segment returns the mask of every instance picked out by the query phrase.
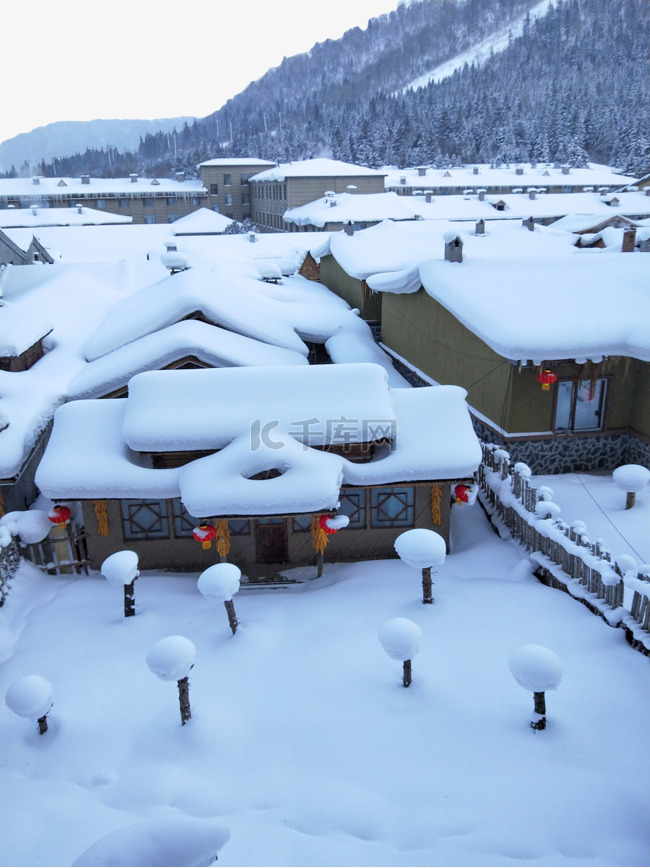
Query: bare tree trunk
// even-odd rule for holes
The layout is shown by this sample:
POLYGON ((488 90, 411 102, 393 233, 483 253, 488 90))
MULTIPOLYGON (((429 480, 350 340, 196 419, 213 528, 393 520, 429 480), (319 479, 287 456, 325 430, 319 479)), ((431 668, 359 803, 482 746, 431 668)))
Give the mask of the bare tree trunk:
POLYGON ((433 604, 431 570, 430 566, 422 569, 423 604, 433 604))
POLYGON ((531 722, 531 727, 536 730, 543 730, 546 726, 546 717, 545 692, 534 692, 534 718, 531 722))
POLYGON ((411 675, 411 660, 405 660, 403 663, 403 686, 408 687, 411 683, 412 680, 411 675))
POLYGON ((134 592, 134 586, 135 578, 130 584, 124 585, 124 616, 127 617, 135 615, 134 592))
POLYGON ((635 506, 636 498, 636 492, 627 492, 626 501, 626 510, 631 508, 635 506))
POLYGON ((191 714, 189 696, 189 687, 188 676, 183 677, 178 682, 180 709, 182 724, 183 725, 191 718, 191 714))
POLYGON ((318 551, 317 556, 317 577, 321 577, 323 573, 323 553, 318 551))
POLYGON ((238 624, 234 607, 233 600, 227 600, 223 602, 228 615, 229 624, 233 634, 235 634, 238 624))
POLYGON ((48 729, 47 719, 46 715, 44 715, 38 719, 39 733, 44 734, 48 729))

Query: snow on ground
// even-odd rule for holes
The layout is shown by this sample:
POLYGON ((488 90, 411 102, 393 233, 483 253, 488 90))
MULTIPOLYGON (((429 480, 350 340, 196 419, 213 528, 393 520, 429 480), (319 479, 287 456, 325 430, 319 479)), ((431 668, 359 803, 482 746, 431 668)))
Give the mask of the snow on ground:
MULTIPOLYGON (((478 504, 452 508, 453 551, 433 581, 434 606, 423 606, 420 572, 396 560, 326 565, 323 578, 285 590, 241 590, 233 599, 240 627, 232 635, 224 607, 203 599, 195 575, 145 573, 135 582, 136 617, 122 618, 122 592, 99 576, 49 576, 23 565, 1 612, 1 697, 20 676, 35 674, 52 683, 54 699, 47 733, 3 706, 1 720, 3 834, 2 866, 70 865, 97 840, 119 830, 131 841, 135 822, 155 828, 211 820, 231 833, 219 853, 220 866, 647 865, 650 838, 646 791, 650 764, 645 748, 650 700, 649 660, 626 643, 622 629, 612 629, 570 596, 537 583, 521 546, 497 538, 478 504), (547 693, 547 730, 532 731, 533 697, 513 680, 507 659, 518 646, 532 643, 547 647, 560 657, 564 674, 557 690, 547 693), (196 663, 189 676, 192 719, 181 727, 177 686, 154 677, 145 658, 160 638, 184 636, 196 646, 196 663), (387 657, 378 639, 379 629, 391 618, 407 618, 422 629, 421 648, 412 665, 413 683, 404 689, 401 664, 387 657)), ((591 529, 596 512, 587 501, 576 501, 576 515, 591 529)), ((649 518, 648 492, 642 492, 633 511, 649 518)), ((550 483, 569 518, 559 478, 550 483)))

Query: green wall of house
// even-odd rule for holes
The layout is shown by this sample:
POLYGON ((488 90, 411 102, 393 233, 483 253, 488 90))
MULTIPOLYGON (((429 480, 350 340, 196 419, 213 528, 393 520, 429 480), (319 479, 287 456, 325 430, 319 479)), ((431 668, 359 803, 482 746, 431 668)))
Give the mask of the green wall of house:
POLYGON ((383 293, 374 293, 366 287, 365 282, 347 274, 332 255, 328 255, 321 258, 320 265, 320 275, 321 283, 330 289, 342 298, 353 308, 359 309, 361 317, 366 320, 379 321, 381 317, 383 293))

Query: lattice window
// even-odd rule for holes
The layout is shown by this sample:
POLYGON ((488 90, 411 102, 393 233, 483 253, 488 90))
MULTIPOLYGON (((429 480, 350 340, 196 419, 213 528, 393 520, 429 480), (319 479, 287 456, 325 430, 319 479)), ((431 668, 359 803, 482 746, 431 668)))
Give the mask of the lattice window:
POLYGON ((337 513, 348 516, 350 520, 346 529, 360 529, 366 527, 366 493, 364 489, 359 490, 351 489, 342 489, 340 495, 340 506, 337 513))
POLYGON ((169 538, 169 523, 167 515, 167 500, 122 500, 121 505, 124 539, 132 539, 136 540, 169 538))
POLYGON ((172 512, 173 518, 174 536, 178 538, 191 538, 195 527, 205 521, 205 519, 193 516, 188 512, 179 498, 172 500, 172 512))
POLYGON ((250 520, 244 519, 232 519, 228 521, 228 526, 231 536, 235 536, 250 535, 251 531, 251 525, 250 520))
POLYGON ((299 516, 292 518, 292 533, 311 531, 312 514, 307 515, 299 516))
POLYGON ((414 523, 414 491, 413 487, 394 488, 376 489, 371 489, 371 526, 377 528, 400 527, 412 527, 414 523))

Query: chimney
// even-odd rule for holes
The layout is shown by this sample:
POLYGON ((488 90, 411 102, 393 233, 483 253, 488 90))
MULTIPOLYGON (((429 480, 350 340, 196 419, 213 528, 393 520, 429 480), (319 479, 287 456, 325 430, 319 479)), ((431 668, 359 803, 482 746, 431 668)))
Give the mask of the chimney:
POLYGON ((523 167, 517 167, 516 170, 515 169, 517 175, 523 175, 524 169, 523 171, 523 167))
POLYGON ((38 212, 37 206, 33 205, 31 207, 31 212, 33 216, 37 216, 38 212))
POLYGON ((537 192, 536 188, 529 188, 528 191, 529 199, 531 200, 535 200, 536 198, 536 192, 537 192))
POLYGON ((622 249, 621 247, 622 252, 634 252, 635 245, 636 231, 636 227, 631 227, 624 230, 623 236, 622 249))
POLYGON ((248 239, 250 243, 256 243, 257 240, 255 232, 252 231, 248 233, 248 239))
POLYGON ((478 200, 482 202, 485 201, 485 197, 486 191, 485 189, 479 189, 478 192, 478 200))
POLYGON ((168 239, 163 242, 167 252, 177 251, 177 243, 175 239, 168 239))
POLYGON ((40 185, 40 177, 36 176, 35 175, 32 179, 33 185, 37 185, 36 186, 40 185))
POLYGON ((483 217, 476 222, 475 233, 477 235, 485 235, 485 222, 483 217))
POLYGON ((129 176, 132 184, 133 183, 137 183, 138 179, 138 177, 137 173, 132 173, 129 176))
POLYGON ((185 180, 185 172, 183 171, 179 171, 175 173, 175 180, 180 183, 184 182, 185 180))
POLYGON ((400 183, 401 185, 405 185, 406 183, 406 178, 407 177, 404 176, 400 177, 400 183))
POLYGON ((354 233, 354 227, 351 221, 350 221, 344 226, 344 230, 347 235, 352 236, 354 233))
POLYGON ((89 185, 90 183, 90 176, 88 175, 82 175, 80 179, 82 184, 85 185, 89 185))
POLYGON ((479 170, 478 166, 474 166, 473 169, 473 174, 475 175, 479 174, 479 170))
POLYGON ((522 221, 522 227, 525 226, 530 231, 534 231, 534 221, 531 215, 530 217, 525 220, 522 221))
POLYGON ((463 243, 459 236, 455 236, 451 233, 446 233, 444 237, 445 239, 445 252, 444 259, 449 262, 460 263, 462 262, 462 251, 463 243))
MULTIPOLYGON (((433 193, 430 191, 426 191, 425 194, 425 202, 429 204, 433 201, 433 193)), ((649 191, 650 193, 650 189, 649 187, 649 191)))
POLYGON ((418 176, 422 177, 426 175, 426 167, 418 167, 418 176))
POLYGON ((569 166, 562 166, 562 173, 563 175, 567 175, 570 173, 570 169, 569 166))
POLYGON ((83 208, 81 204, 79 203, 76 204, 77 212, 79 215, 83 214, 83 208))

